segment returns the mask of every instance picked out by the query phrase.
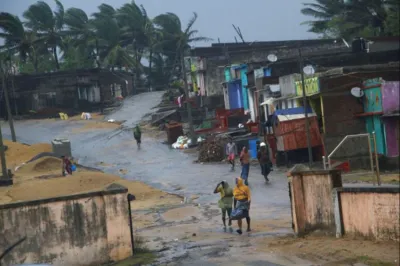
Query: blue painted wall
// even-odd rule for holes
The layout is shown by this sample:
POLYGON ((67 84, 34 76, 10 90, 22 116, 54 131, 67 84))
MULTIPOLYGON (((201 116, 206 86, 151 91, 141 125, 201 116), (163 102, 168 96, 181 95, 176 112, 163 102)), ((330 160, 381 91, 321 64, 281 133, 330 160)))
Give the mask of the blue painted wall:
POLYGON ((230 109, 236 109, 243 108, 243 97, 241 87, 241 81, 239 80, 233 80, 235 81, 230 81, 228 84, 228 92, 230 109))
POLYGON ((272 74, 271 68, 264 68, 264 76, 266 77, 270 77, 272 74))

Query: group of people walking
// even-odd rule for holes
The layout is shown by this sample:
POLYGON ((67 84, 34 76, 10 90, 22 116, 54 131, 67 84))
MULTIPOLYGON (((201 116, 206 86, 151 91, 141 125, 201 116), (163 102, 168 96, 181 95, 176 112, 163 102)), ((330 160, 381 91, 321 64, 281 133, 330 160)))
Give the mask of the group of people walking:
MULTIPOLYGON (((232 220, 237 220, 238 226, 237 233, 242 235, 242 220, 245 219, 247 224, 247 232, 251 232, 251 221, 249 213, 251 202, 251 193, 248 182, 250 166, 250 160, 251 158, 247 147, 243 147, 239 158, 241 163, 242 169, 240 176, 235 179, 235 185, 234 189, 231 189, 227 181, 220 182, 215 189, 213 193, 220 193, 220 200, 218 201, 218 205, 222 212, 222 219, 225 230, 226 228, 226 223, 228 220, 228 226, 232 226, 232 220)), ((267 146, 263 141, 257 153, 257 158, 261 169, 261 173, 267 182, 269 182, 268 176, 272 170, 267 146)), ((235 171, 235 156, 237 153, 237 147, 231 138, 226 147, 226 152, 228 156, 228 161, 231 166, 231 170, 235 171)))
POLYGON ((228 227, 232 226, 232 220, 237 220, 238 226, 238 230, 236 231, 239 235, 243 233, 242 228, 242 219, 246 219, 247 225, 247 232, 251 232, 250 221, 250 217, 249 213, 251 201, 251 193, 249 187, 245 185, 242 178, 238 177, 235 181, 236 181, 236 185, 233 189, 229 186, 228 182, 224 181, 220 182, 215 189, 213 193, 220 193, 220 200, 218 201, 218 205, 222 212, 222 219, 225 230, 226 228, 226 223, 228 220, 228 227))
MULTIPOLYGON (((259 149, 257 153, 257 158, 260 165, 262 175, 265 179, 265 181, 269 182, 268 176, 272 170, 271 167, 271 163, 267 146, 264 142, 262 142, 259 149)), ((248 180, 250 168, 250 154, 246 146, 244 146, 241 151, 239 159, 242 167, 241 175, 240 176, 244 181, 246 186, 248 184, 248 180)), ((236 158, 235 157, 237 153, 237 147, 231 138, 226 146, 226 153, 228 157, 228 161, 231 166, 231 170, 234 171, 235 169, 235 162, 236 158)))

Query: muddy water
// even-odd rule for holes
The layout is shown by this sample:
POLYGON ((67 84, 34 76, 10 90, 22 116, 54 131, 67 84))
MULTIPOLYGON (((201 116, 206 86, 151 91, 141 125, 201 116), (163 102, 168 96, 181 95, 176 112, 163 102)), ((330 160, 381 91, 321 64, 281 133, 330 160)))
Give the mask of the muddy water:
MULTIPOLYGON (((142 181, 165 191, 182 195, 186 200, 179 206, 167 206, 163 209, 151 209, 134 212, 134 221, 136 233, 146 238, 149 247, 160 252, 160 265, 227 265, 293 265, 301 260, 256 251, 254 241, 261 238, 291 233, 290 209, 286 178, 284 173, 272 172, 270 184, 265 184, 258 167, 251 166, 249 180, 252 193, 251 215, 253 226, 253 231, 240 236, 235 233, 236 225, 225 231, 222 225, 220 211, 217 207, 218 195, 212 193, 217 183, 225 179, 233 186, 235 177, 239 176, 239 169, 232 173, 227 165, 209 165, 193 164, 194 155, 174 150, 144 135, 141 150, 137 150, 131 131, 105 128, 82 132, 78 130, 82 123, 71 121, 56 121, 52 122, 25 121, 16 123, 16 130, 19 141, 27 143, 49 142, 56 137, 67 137, 71 140, 74 157, 78 158, 80 164, 93 167, 99 167, 108 172, 120 175, 127 179, 142 181)), ((122 108, 108 117, 117 120, 126 120, 123 127, 132 127, 160 101, 162 93, 146 93, 126 100, 122 108)), ((3 133, 9 138, 9 129, 3 124, 3 133)))

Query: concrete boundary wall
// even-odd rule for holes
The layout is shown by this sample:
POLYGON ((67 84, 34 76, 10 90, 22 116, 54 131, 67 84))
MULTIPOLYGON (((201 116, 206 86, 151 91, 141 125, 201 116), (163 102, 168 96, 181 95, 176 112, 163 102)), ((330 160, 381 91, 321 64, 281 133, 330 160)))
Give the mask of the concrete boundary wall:
POLYGON ((361 236, 370 239, 400 241, 400 187, 345 187, 334 189, 333 194, 334 209, 336 229, 336 236, 340 237, 344 235, 350 235, 361 236))
POLYGON ((127 188, 113 183, 103 191, 97 191, 60 197, 0 205, 0 253, 19 240, 26 236, 26 240, 16 247, 0 261, 1 265, 8 265, 34 263, 49 263, 53 265, 101 265, 108 262, 122 260, 132 255, 128 213, 127 188))

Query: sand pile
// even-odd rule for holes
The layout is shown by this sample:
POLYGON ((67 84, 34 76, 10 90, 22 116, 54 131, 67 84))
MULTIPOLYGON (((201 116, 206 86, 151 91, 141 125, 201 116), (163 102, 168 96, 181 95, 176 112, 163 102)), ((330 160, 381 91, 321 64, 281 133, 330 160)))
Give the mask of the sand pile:
MULTIPOLYGON (((52 148, 51 144, 44 143, 40 143, 32 145, 31 146, 19 143, 15 143, 10 141, 5 140, 4 143, 8 148, 6 152, 6 162, 8 168, 14 170, 16 166, 18 166, 27 161, 28 161, 38 154, 45 152, 52 152, 52 148)), ((0 165, 1 167, 1 162, 0 165)))
POLYGON ((132 207, 135 209, 151 208, 162 205, 180 204, 182 199, 176 196, 161 191, 145 184, 141 182, 125 180, 118 176, 96 171, 89 170, 78 167, 77 171, 71 176, 62 176, 61 170, 62 164, 62 160, 58 158, 45 156, 34 161, 24 164, 15 172, 14 181, 14 185, 11 187, 0 188, 0 204, 21 201, 25 201, 83 193, 83 192, 103 190, 112 183, 118 183, 128 188, 129 192, 135 195, 137 200, 133 202, 132 207))
POLYGON ((25 175, 23 174, 32 175, 45 174, 45 173, 49 174, 52 173, 57 172, 61 175, 62 165, 62 160, 58 158, 45 156, 45 157, 40 158, 32 162, 23 165, 15 172, 19 175, 25 175))

